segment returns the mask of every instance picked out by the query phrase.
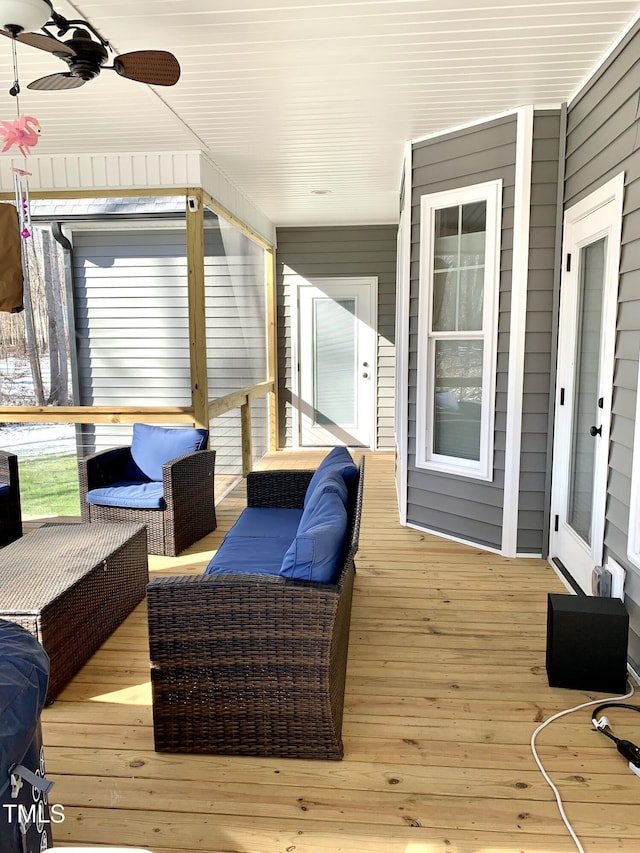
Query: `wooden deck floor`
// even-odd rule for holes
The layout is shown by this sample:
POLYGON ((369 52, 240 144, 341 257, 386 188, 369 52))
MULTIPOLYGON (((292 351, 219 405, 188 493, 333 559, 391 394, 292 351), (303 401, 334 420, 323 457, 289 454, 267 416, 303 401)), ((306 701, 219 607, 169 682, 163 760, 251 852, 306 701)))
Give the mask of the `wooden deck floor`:
MULTIPOLYGON (((145 606, 139 606, 42 716, 49 776, 56 782, 49 801, 64 805, 65 822, 53 827, 56 846, 106 845, 140 847, 154 853, 448 853, 562 853, 576 849, 559 817, 555 801, 534 763, 528 743, 535 727, 549 715, 593 697, 580 692, 548 688, 545 669, 546 594, 566 591, 547 564, 539 560, 507 560, 398 525, 391 454, 368 454, 364 511, 354 599, 344 725, 345 758, 341 763, 156 754, 153 750, 145 606)), ((563 795, 568 816, 588 853, 640 850, 640 780, 631 774, 611 743, 591 729, 589 710, 555 721, 539 738, 539 753, 563 795)), ((219 529, 177 559, 151 557, 151 571, 171 574, 201 570, 244 505, 241 486, 219 508, 219 529)), ((264 465, 310 467, 322 454, 286 454, 267 458, 264 465)), ((638 742, 639 725, 621 712, 607 712, 615 729, 638 742)))

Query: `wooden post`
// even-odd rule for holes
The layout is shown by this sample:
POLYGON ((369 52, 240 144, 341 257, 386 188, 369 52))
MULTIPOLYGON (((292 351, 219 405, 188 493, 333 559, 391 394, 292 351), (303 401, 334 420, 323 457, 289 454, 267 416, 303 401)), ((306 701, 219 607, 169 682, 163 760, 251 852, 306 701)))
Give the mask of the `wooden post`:
POLYGON ((276 318, 277 314, 276 301, 275 251, 269 248, 266 252, 266 288, 267 310, 267 359, 268 379, 274 382, 274 392, 269 394, 268 401, 269 429, 269 451, 276 451, 278 444, 278 408, 277 363, 277 335, 276 318))
POLYGON ((251 414, 251 405, 249 396, 247 396, 246 401, 241 407, 240 411, 241 417, 242 455, 242 466, 243 478, 252 470, 253 461, 252 458, 252 437, 251 414))
POLYGON ((209 429, 206 335, 204 270, 204 216, 203 193, 200 188, 188 188, 187 193, 186 228, 188 275, 188 306, 190 349, 191 393, 195 424, 199 427, 209 429))

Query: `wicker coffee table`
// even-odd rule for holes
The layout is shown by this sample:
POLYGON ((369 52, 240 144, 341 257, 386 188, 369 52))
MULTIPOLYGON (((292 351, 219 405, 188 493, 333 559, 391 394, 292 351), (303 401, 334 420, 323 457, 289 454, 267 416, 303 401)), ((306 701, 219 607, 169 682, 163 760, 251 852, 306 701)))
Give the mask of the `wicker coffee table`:
POLYGON ((80 668, 145 596, 148 579, 148 566, 145 525, 131 523, 47 524, 0 550, 0 618, 20 624, 37 637, 49 655, 51 663, 47 701, 52 701, 80 668))

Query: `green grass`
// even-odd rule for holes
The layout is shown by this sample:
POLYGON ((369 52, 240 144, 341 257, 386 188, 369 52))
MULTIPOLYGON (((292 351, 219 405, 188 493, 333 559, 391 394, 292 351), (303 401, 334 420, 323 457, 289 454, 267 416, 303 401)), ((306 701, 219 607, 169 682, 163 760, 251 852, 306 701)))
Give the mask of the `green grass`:
POLYGON ((20 457, 19 462, 19 472, 22 513, 24 517, 47 515, 80 516, 77 460, 75 454, 45 454, 34 457, 20 457))

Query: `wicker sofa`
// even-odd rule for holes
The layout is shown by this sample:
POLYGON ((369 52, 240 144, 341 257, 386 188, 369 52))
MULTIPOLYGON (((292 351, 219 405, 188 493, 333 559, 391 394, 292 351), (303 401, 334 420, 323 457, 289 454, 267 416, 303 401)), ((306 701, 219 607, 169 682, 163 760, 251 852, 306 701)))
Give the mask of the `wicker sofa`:
POLYGON ((6 545, 20 538, 23 534, 18 464, 18 456, 6 451, 0 451, 0 546, 6 545))
MULTIPOLYGON (((211 574, 153 578, 147 589, 155 747, 156 751, 328 759, 340 760, 344 754, 341 735, 352 594, 362 508, 365 463, 362 459, 347 490, 347 530, 340 550, 337 574, 331 582, 317 582, 257 572, 242 573, 237 543, 235 552, 239 571, 211 574)), ((247 507, 237 523, 241 528, 247 511, 255 528, 256 511, 265 510, 268 527, 275 509, 301 512, 314 471, 256 471, 247 476, 247 507)), ((256 543, 248 544, 255 562, 256 543)))

